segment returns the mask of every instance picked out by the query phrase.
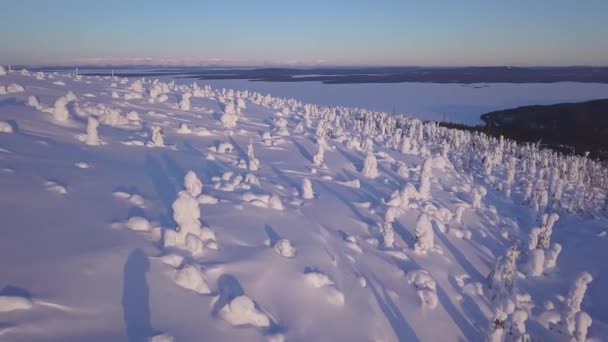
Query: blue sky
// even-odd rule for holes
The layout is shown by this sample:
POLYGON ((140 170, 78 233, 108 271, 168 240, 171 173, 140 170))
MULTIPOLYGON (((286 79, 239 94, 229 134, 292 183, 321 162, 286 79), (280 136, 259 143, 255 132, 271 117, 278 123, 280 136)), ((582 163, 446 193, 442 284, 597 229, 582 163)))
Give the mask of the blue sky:
POLYGON ((369 65, 608 65, 608 0, 534 0, 407 1, 319 0, 248 1, 226 0, 207 1, 73 0, 0 0, 0 64, 104 63, 223 64, 280 65, 284 64, 369 65))

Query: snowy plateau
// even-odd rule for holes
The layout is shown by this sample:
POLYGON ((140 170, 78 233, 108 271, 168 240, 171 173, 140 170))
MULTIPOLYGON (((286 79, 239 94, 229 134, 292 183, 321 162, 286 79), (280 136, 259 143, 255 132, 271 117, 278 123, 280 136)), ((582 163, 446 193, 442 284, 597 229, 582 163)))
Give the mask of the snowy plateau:
POLYGON ((201 84, 177 84, 171 81, 7 70, 0 67, 0 341, 552 341, 603 341, 608 335, 608 218, 608 173, 605 164, 580 156, 565 156, 530 145, 447 128, 400 115, 354 108, 321 106, 252 91, 217 89, 201 84))

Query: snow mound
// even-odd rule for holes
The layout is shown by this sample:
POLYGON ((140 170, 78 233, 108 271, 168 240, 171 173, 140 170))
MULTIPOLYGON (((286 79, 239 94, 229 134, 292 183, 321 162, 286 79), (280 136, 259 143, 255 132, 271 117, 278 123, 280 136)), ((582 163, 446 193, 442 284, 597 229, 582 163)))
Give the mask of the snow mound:
POLYGON ((175 341, 173 337, 169 335, 163 333, 163 334, 156 335, 148 339, 148 342, 173 342, 175 341))
POLYGON ((407 274, 407 280, 409 284, 413 284, 417 290, 417 293, 421 301, 422 305, 426 306, 433 309, 437 306, 438 302, 438 297, 436 291, 436 282, 429 274, 426 270, 415 270, 407 274))
POLYGON ((67 194, 68 191, 66 187, 56 182, 52 181, 48 181, 44 183, 46 184, 47 190, 63 195, 67 194))
POLYGON ((256 307, 254 301, 245 295, 240 295, 231 300, 229 303, 220 309, 219 314, 224 320, 234 326, 250 325, 256 327, 266 327, 270 326, 270 320, 268 316, 258 309, 256 307))
POLYGON ((278 254, 284 257, 291 258, 295 257, 296 251, 295 247, 293 247, 293 246, 289 240, 285 239, 280 239, 275 243, 274 248, 277 253, 278 254))
POLYGON ((344 295, 341 291, 337 289, 334 282, 325 274, 321 272, 315 271, 309 271, 304 274, 305 280, 308 285, 314 288, 320 289, 323 291, 326 298, 329 303, 335 305, 342 306, 345 300, 344 295))
POLYGON ((33 304, 30 299, 18 296, 14 296, 0 295, 0 312, 9 312, 19 310, 27 310, 32 308, 33 304))
POLYGON ((167 255, 160 257, 161 262, 162 262, 175 268, 177 268, 182 265, 184 258, 184 257, 178 254, 172 253, 167 255))
POLYGON ((204 194, 202 194, 197 197, 198 204, 216 204, 218 203, 218 199, 212 196, 204 194))
POLYGON ((11 124, 5 121, 0 121, 0 132, 5 133, 11 133, 13 132, 13 128, 11 124))
POLYGON ((201 294, 207 294, 212 293, 201 271, 197 266, 191 265, 185 265, 182 269, 177 271, 174 276, 174 280, 176 284, 184 288, 195 292, 201 294))
POLYGON ((125 225, 127 228, 136 231, 148 231, 151 229, 151 225, 149 221, 142 217, 137 216, 129 218, 125 225))
POLYGON ((76 162, 78 163, 73 164, 77 167, 81 169, 87 169, 92 167, 91 165, 85 162, 76 162))
POLYGON ((25 91, 24 87, 18 84, 14 83, 9 85, 6 87, 6 92, 9 93, 16 93, 25 91))

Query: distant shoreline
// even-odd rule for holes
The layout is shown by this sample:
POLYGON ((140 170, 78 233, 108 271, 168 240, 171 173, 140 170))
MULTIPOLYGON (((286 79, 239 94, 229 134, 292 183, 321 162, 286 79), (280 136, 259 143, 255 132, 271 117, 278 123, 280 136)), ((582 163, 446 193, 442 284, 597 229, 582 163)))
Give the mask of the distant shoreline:
MULTIPOLYGON (((340 68, 222 68, 197 67, 142 67, 83 67, 82 75, 99 76, 108 76, 112 74, 121 77, 154 77, 167 76, 205 80, 224 80, 235 79, 248 80, 254 82, 308 82, 315 81, 327 84, 405 83, 405 82, 466 84, 485 83, 546 83, 569 82, 594 83, 608 83, 608 67, 461 67, 447 68, 425 67, 362 67, 340 68)), ((75 67, 48 67, 35 69, 49 71, 74 69, 75 67)))

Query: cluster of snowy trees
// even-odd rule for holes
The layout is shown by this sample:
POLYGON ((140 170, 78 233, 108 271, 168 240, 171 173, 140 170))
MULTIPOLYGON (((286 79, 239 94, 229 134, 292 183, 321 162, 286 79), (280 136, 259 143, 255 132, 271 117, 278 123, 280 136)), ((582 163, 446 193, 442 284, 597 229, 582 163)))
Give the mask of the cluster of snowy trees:
MULTIPOLYGON (((528 277, 537 277, 551 272, 556 268, 562 245, 551 241, 554 226, 562 215, 573 213, 583 215, 606 215, 608 211, 608 170, 605 165, 586 156, 567 155, 541 148, 539 144, 519 143, 478 133, 447 128, 401 115, 355 108, 318 106, 249 91, 213 90, 209 86, 185 85, 138 79, 127 85, 128 98, 147 98, 150 103, 167 102, 169 92, 180 93, 172 108, 187 111, 192 109, 191 99, 198 97, 216 98, 223 106, 219 122, 225 129, 235 129, 247 101, 273 109, 275 113, 272 131, 262 133, 262 142, 268 146, 274 145, 275 137, 289 136, 288 118, 295 120, 294 134, 302 134, 307 130, 314 132, 316 148, 312 161, 315 167, 324 167, 326 153, 332 149, 330 141, 341 143, 364 156, 361 175, 372 180, 380 176, 377 156, 383 157, 378 151, 379 145, 401 153, 418 156, 421 160, 417 183, 408 182, 400 189, 395 190, 385 203, 387 208, 381 225, 382 245, 388 249, 396 245, 393 224, 402 211, 432 198, 434 168, 441 169, 449 165, 460 173, 481 179, 486 184, 471 187, 470 205, 458 207, 452 212, 442 207, 432 216, 423 211, 416 222, 413 248, 416 253, 426 254, 434 248, 434 223, 441 224, 452 220, 460 224, 465 208, 480 209, 489 189, 494 189, 512 199, 530 207, 538 216, 538 227, 532 228, 527 241, 515 244, 497 259, 487 279, 487 287, 495 310, 488 339, 498 341, 507 338, 519 341, 530 341, 525 325, 530 313, 517 305, 518 290, 517 285, 518 271, 528 277)), ((185 177, 183 191, 179 192, 172 206, 176 227, 164 235, 164 246, 183 248, 196 255, 218 248, 214 231, 201 225, 199 203, 203 184, 191 170, 185 177)), ((584 341, 592 319, 580 307, 592 276, 585 272, 574 283, 563 304, 558 330, 574 340, 584 341)), ((138 113, 123 115, 117 109, 80 106, 76 103, 72 111, 87 118, 86 136, 83 141, 91 146, 100 144, 98 124, 119 125, 138 120, 138 113)), ((71 91, 56 99, 52 107, 43 107, 35 96, 29 96, 27 105, 52 114, 56 122, 70 120, 70 103, 79 100, 71 91)), ((420 276, 410 281, 420 288, 422 300, 434 306, 434 283, 420 276)), ((259 169, 260 163, 250 142, 247 151, 247 159, 242 161, 243 167, 253 172, 259 169)), ((149 146, 164 146, 164 132, 160 126, 151 126, 149 146)), ((315 199, 311 179, 303 178, 300 195, 305 200, 315 199)), ((294 256, 295 250, 286 239, 273 246, 283 256, 294 256)), ((267 206, 283 209, 279 198, 273 195, 261 200, 259 196, 252 199, 251 203, 264 202, 267 206)), ((410 181, 410 169, 404 164, 399 164, 397 174, 410 181)), ((189 279, 200 272, 186 266, 180 277, 189 279)), ((3 91, 24 91, 15 84, 3 91)), ((117 83, 128 84, 128 79, 113 78, 117 83)), ((185 133, 191 131, 185 124, 179 129, 185 133)), ((218 146, 218 154, 226 148, 218 146)))

